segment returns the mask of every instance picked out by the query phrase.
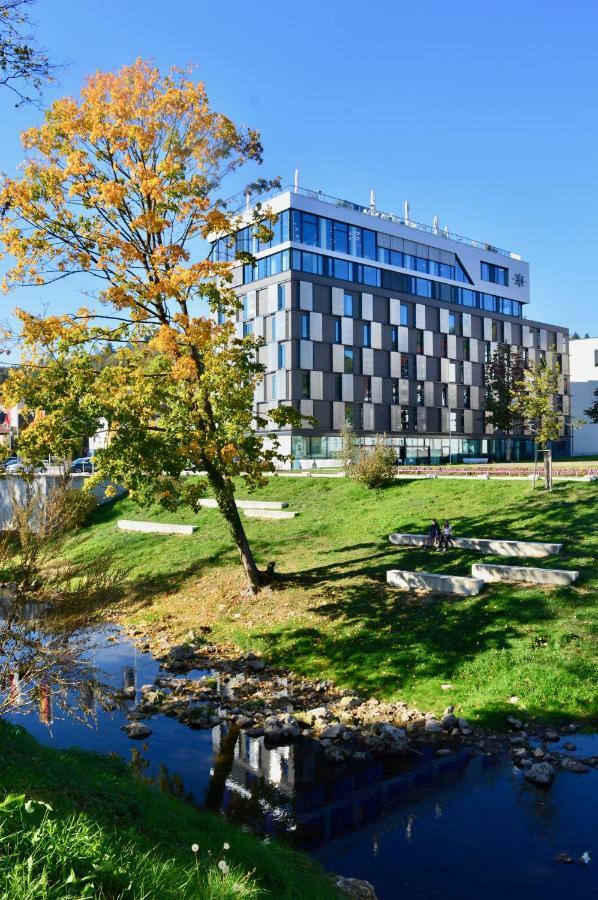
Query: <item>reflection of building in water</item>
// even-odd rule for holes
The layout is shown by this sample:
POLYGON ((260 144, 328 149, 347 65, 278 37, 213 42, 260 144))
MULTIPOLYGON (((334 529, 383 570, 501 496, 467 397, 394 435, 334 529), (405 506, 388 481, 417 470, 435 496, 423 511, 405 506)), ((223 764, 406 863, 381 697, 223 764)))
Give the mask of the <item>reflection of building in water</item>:
MULTIPOLYGON (((266 746, 263 737, 254 738, 240 733, 228 758, 221 805, 228 808, 234 795, 236 808, 243 797, 248 801, 258 799, 264 814, 265 824, 276 830, 282 823, 296 834, 302 846, 315 846, 359 829, 383 817, 397 812, 407 795, 446 778, 451 780, 460 777, 470 758, 468 751, 457 751, 449 757, 414 760, 412 756, 389 759, 373 758, 358 762, 350 760, 340 766, 327 760, 320 745, 310 740, 300 740, 285 746, 266 746)), ((215 756, 225 759, 226 727, 218 726, 211 732, 215 756)), ((407 839, 414 825, 409 821, 407 839)))

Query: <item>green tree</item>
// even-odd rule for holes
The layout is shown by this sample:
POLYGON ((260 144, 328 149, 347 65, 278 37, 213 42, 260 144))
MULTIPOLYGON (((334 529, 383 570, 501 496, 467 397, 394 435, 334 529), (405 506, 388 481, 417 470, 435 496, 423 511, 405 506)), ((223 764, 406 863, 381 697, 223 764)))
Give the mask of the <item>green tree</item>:
POLYGON ((595 389, 593 396, 596 398, 590 407, 584 411, 584 414, 587 415, 591 422, 598 424, 598 389, 595 389))
MULTIPOLYGON (((5 402, 24 401, 27 410, 37 414, 20 439, 20 450, 34 457, 50 452, 66 454, 106 423, 111 441, 98 455, 98 472, 126 486, 143 502, 196 505, 205 483, 182 477, 191 468, 204 471, 239 552, 252 592, 263 583, 234 500, 234 479, 240 475, 250 487, 259 484, 279 456, 278 444, 262 434, 267 420, 254 415, 254 392, 265 371, 257 359, 261 338, 236 338, 233 323, 241 306, 231 286, 233 262, 220 262, 202 252, 207 237, 232 235, 242 224, 254 227, 259 238, 269 240, 272 217, 257 204, 251 220, 231 212, 222 197, 224 179, 248 162, 261 163, 262 149, 257 132, 238 129, 228 118, 211 110, 203 85, 176 70, 165 76, 141 60, 115 74, 99 73, 88 80, 79 100, 68 98, 53 103, 43 125, 23 135, 29 158, 19 178, 7 180, 0 195, 7 212, 1 223, 0 238, 14 261, 5 278, 6 287, 46 283, 74 275, 99 285, 100 312, 83 309, 78 314, 36 317, 20 311, 23 365, 9 375, 4 390, 5 402)), ((300 422, 299 414, 285 405, 269 413, 276 426, 300 422)), ((235 251, 232 239, 228 239, 236 263, 252 263, 251 255, 235 251)), ((261 180, 250 186, 255 194, 271 187, 273 183, 261 180)))
POLYGON ((545 488, 552 489, 552 462, 549 447, 551 442, 559 439, 563 432, 565 419, 560 398, 559 384, 561 372, 559 366, 549 367, 544 359, 539 362, 534 363, 524 370, 522 379, 514 385, 512 399, 513 412, 524 420, 527 428, 535 437, 536 447, 544 453, 545 488))
POLYGON ((521 418, 513 406, 512 401, 514 386, 520 382, 523 376, 524 365, 520 354, 512 350, 508 344, 500 343, 495 350, 490 361, 485 367, 485 397, 484 406, 487 420, 496 430, 505 434, 506 454, 507 462, 511 459, 512 432, 521 418))
POLYGON ((35 0, 0 0, 0 85, 8 88, 17 96, 18 104, 39 100, 42 88, 51 82, 55 67, 44 50, 40 48, 31 33, 32 27, 29 10, 35 0))

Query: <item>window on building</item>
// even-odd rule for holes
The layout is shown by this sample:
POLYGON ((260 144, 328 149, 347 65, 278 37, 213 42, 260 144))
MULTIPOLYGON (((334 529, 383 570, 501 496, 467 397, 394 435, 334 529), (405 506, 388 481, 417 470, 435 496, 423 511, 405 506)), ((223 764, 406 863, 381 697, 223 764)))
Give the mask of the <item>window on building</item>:
POLYGON ((481 261, 481 279, 487 281, 504 286, 508 286, 508 269, 491 263, 481 261))
POLYGON ((342 343, 342 327, 340 318, 334 318, 334 343, 338 344, 342 343))
POLYGON ((400 324, 403 326, 409 326, 409 305, 405 303, 401 302, 400 305, 400 324))
POLYGON ((277 399, 277 377, 275 373, 271 377, 271 398, 269 399, 277 399))
POLYGON ((399 379, 394 378, 392 381, 392 404, 399 404, 399 379))
POLYGON ((401 354, 400 362, 400 366, 401 378, 409 379, 410 375, 410 357, 406 354, 401 354))
POLYGON ((363 376, 363 401, 369 404, 372 400, 372 384, 370 376, 363 376))
POLYGON ((218 309, 217 316, 217 325, 221 325, 225 324, 226 320, 226 315, 225 313, 222 309, 218 309))
POLYGON ((463 384, 464 380, 464 365, 463 361, 459 361, 457 364, 457 368, 458 380, 460 384, 463 384))
POLYGON ((349 243, 348 224, 334 221, 333 226, 333 231, 334 249, 336 252, 348 254, 349 252, 349 243))
POLYGON ((391 350, 396 352, 398 349, 398 331, 397 327, 391 327, 391 350))
POLYGON ((244 322, 243 325, 243 337, 250 336, 253 332, 253 322, 251 321, 249 322, 244 322))
POLYGON ((450 431, 453 432, 458 432, 457 423, 457 411, 452 409, 449 413, 449 417, 450 431))
POLYGON ((446 335, 442 334, 440 336, 440 356, 448 359, 448 340, 446 335))
POLYGON ((490 363, 491 361, 492 356, 491 351, 491 346, 490 342, 484 342, 484 359, 485 363, 490 363))
POLYGON ((354 369, 354 352, 352 348, 344 348, 344 372, 347 374, 353 373, 354 369))
POLYGON ((417 406, 424 406, 425 402, 424 393, 424 382, 417 382, 417 406))
POLYGON ((242 304, 242 316, 245 321, 249 318, 249 299, 247 294, 243 294, 241 298, 242 304))
POLYGON ((493 320, 492 323, 492 342, 496 342, 500 340, 499 335, 499 324, 498 322, 493 320))
POLYGON ((277 318, 274 314, 271 318, 271 340, 276 342, 277 338, 277 318))
POLYGON ((597 368, 598 366, 598 350, 595 350, 594 353, 594 364, 597 368))
POLYGON ((354 299, 352 294, 345 292, 344 297, 344 314, 347 318, 353 316, 354 303, 354 299))
POLYGON ((401 430, 408 431, 410 422, 409 409, 402 409, 400 414, 401 430))
POLYGON ((311 395, 311 384, 310 373, 306 371, 301 371, 301 395, 302 399, 310 399, 311 395))
POLYGON ((370 323, 364 323, 363 328, 363 347, 371 347, 371 327, 370 323))
POLYGON ((335 401, 339 402, 342 401, 342 374, 336 374, 334 384, 334 391, 335 401))
POLYGON ((458 314, 449 311, 449 334, 453 335, 457 335, 457 324, 458 314))
POLYGON ((305 340, 309 340, 310 336, 310 317, 309 313, 302 313, 301 316, 301 338, 305 340))
POLYGON ((279 311, 285 308, 285 283, 280 283, 277 287, 277 307, 279 311))
POLYGON ((283 343, 278 343, 278 368, 282 369, 286 367, 286 345, 283 343))
POLYGON ((448 405, 448 386, 445 384, 441 384, 441 406, 446 408, 448 405))
POLYGON ((423 330, 417 328, 416 333, 416 353, 420 355, 424 353, 424 337, 423 330))
POLYGON ((345 424, 349 426, 353 426, 354 422, 354 413, 353 406, 347 405, 345 408, 345 424))
POLYGON ((470 360, 470 338, 463 338, 463 358, 468 361, 470 360))
POLYGON ((465 386, 463 393, 463 405, 465 409, 470 409, 471 405, 471 390, 469 386, 465 386))

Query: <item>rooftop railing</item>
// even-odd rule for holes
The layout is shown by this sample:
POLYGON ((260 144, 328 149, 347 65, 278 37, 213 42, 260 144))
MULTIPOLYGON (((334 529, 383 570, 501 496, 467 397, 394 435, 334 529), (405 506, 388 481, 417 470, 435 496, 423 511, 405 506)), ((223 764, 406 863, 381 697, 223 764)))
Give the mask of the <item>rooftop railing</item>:
POLYGON ((332 196, 319 191, 289 185, 285 187, 278 188, 258 198, 260 203, 286 192, 295 193, 302 196, 342 208, 348 209, 385 221, 465 244, 472 247, 517 260, 521 260, 521 256, 491 244, 479 241, 451 232, 446 228, 431 226, 391 213, 383 212, 374 207, 368 206, 332 196))

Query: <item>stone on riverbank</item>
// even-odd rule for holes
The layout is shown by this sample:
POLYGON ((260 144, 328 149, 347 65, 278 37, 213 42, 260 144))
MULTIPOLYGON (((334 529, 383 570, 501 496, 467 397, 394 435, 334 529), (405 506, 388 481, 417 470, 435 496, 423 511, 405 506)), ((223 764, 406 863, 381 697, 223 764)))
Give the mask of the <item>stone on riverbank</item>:
POLYGON ((537 785, 545 787, 550 787, 555 777, 555 768, 549 763, 543 762, 541 763, 535 763, 528 768, 524 775, 527 780, 537 785))
POLYGON ((271 741, 276 741, 295 738, 302 732, 298 721, 292 714, 281 714, 268 716, 263 723, 264 734, 265 738, 271 741))
POLYGON ((354 878, 350 878, 341 876, 336 876, 334 883, 338 890, 355 900, 378 900, 373 886, 368 881, 354 878))
POLYGON ((122 730, 126 733, 129 738, 135 740, 141 740, 148 737, 153 733, 152 729, 140 722, 131 722, 122 726, 122 730))
POLYGON ((578 760, 568 757, 563 757, 560 761, 561 768, 567 771, 578 773, 587 773, 591 770, 589 767, 578 760))

